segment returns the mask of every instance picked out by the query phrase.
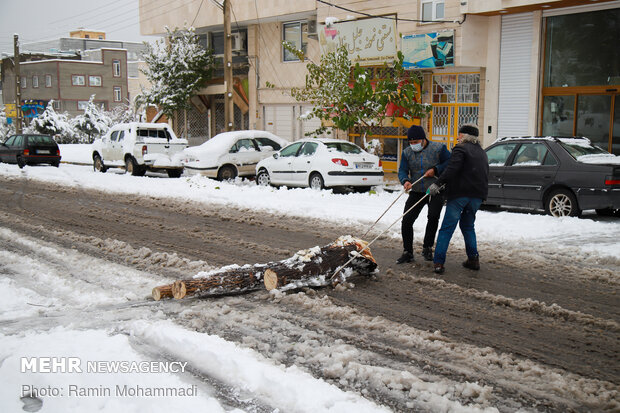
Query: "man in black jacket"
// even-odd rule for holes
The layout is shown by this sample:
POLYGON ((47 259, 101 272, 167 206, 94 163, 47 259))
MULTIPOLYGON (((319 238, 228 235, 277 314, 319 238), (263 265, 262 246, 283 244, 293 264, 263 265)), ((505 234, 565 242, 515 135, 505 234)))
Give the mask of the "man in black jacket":
POLYGON ((458 144, 453 148, 451 157, 446 168, 435 183, 429 187, 428 194, 435 195, 439 192, 442 185, 446 185, 446 210, 442 224, 438 234, 434 260, 434 271, 439 274, 443 273, 447 250, 454 231, 458 222, 464 238, 467 256, 467 260, 462 263, 464 267, 474 270, 480 269, 475 230, 474 225, 476 213, 488 193, 488 175, 489 171, 487 155, 480 145, 478 138, 478 130, 475 126, 465 125, 459 129, 458 144))

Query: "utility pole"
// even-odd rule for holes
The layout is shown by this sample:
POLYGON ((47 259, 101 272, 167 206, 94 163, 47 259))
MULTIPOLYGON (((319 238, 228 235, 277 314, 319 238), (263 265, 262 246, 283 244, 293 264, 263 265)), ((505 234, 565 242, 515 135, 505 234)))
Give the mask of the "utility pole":
POLYGON ((16 121, 15 126, 16 134, 22 134, 22 123, 21 100, 21 91, 20 60, 20 56, 18 35, 16 33, 14 36, 14 62, 15 84, 15 99, 16 121))
POLYGON ((225 131, 232 131, 234 127, 233 85, 232 58, 232 45, 230 0, 223 0, 224 33, 224 72, 225 94, 225 131))

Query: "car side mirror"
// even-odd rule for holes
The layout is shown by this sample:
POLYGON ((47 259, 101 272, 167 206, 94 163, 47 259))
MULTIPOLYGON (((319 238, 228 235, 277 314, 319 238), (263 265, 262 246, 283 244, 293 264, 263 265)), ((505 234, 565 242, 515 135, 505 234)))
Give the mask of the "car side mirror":
POLYGON ((274 159, 278 159, 279 157, 279 153, 275 152, 277 153, 275 153, 272 155, 274 159))

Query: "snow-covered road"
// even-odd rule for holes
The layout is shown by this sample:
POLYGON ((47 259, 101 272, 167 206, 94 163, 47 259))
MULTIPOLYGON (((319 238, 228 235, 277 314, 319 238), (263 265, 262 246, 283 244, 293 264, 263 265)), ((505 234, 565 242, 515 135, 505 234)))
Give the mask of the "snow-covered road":
MULTIPOLYGON (((19 411, 24 407, 52 412, 67 411, 281 411, 509 411, 612 410, 620 408, 617 383, 589 377, 492 348, 456 341, 439 331, 416 328, 381 316, 370 315, 311 290, 289 294, 261 292, 245 296, 206 300, 152 302, 147 296, 153 286, 168 283, 180 275, 213 268, 211 263, 146 244, 132 245, 121 239, 54 228, 6 211, 0 213, 0 285, 5 293, 0 316, 0 403, 10 411, 19 411), (51 373, 22 372, 24 357, 77 357, 83 366, 90 361, 187 363, 183 372, 51 373), (155 389, 169 389, 174 395, 144 395, 155 389), (39 397, 21 397, 37 391, 39 397), (8 222, 21 221, 9 230, 8 222)), ((138 194, 153 199, 172 199, 239 211, 256 210, 293 219, 313 220, 327 226, 337 224, 363 232, 397 195, 390 193, 337 195, 329 192, 260 188, 249 182, 221 183, 198 177, 172 179, 157 177, 133 177, 116 173, 96 174, 88 167, 61 164, 61 168, 27 167, 21 171, 14 165, 0 164, 0 182, 57 184, 71 188, 81 208, 95 210, 78 195, 80 190, 96 189, 111 194, 138 194)), ((619 280, 620 221, 592 217, 556 219, 536 214, 479 212, 477 231, 490 257, 503 251, 514 259, 547 268, 550 262, 565 270, 575 266, 590 266, 593 271, 572 271, 578 281, 617 290, 619 280)), ((557 320, 619 337, 618 315, 542 302, 535 297, 489 291, 420 274, 388 274, 385 279, 395 283, 400 277, 440 293, 447 290, 465 300, 481 301, 557 320)), ((14 191, 10 196, 15 209, 29 208, 26 191, 14 191)), ((385 228, 401 214, 401 204, 387 214, 378 230, 385 228)), ((399 238, 398 224, 380 242, 389 245, 399 238)), ((462 239, 456 235, 452 251, 461 249, 462 239)), ((102 215, 93 214, 93 221, 107 222, 102 215)), ((417 223, 416 232, 424 230, 422 223, 417 223)), ((254 230, 250 216, 248 230, 254 230)))

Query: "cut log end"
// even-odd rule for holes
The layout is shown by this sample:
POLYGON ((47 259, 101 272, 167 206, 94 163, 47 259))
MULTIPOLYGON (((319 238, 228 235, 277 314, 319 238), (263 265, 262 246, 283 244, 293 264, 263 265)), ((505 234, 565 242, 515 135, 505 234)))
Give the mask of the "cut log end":
POLYGON ((173 296, 172 289, 172 285, 162 285, 164 286, 160 286, 153 288, 152 293, 152 298, 156 301, 158 301, 165 298, 172 298, 173 296))
POLYGON ((182 280, 178 280, 173 284, 172 289, 172 293, 175 299, 180 299, 184 298, 187 294, 186 284, 182 280))
POLYGON ((276 272, 270 269, 267 269, 264 274, 264 282, 265 288, 269 291, 273 290, 273 289, 277 288, 278 284, 278 278, 276 272))

